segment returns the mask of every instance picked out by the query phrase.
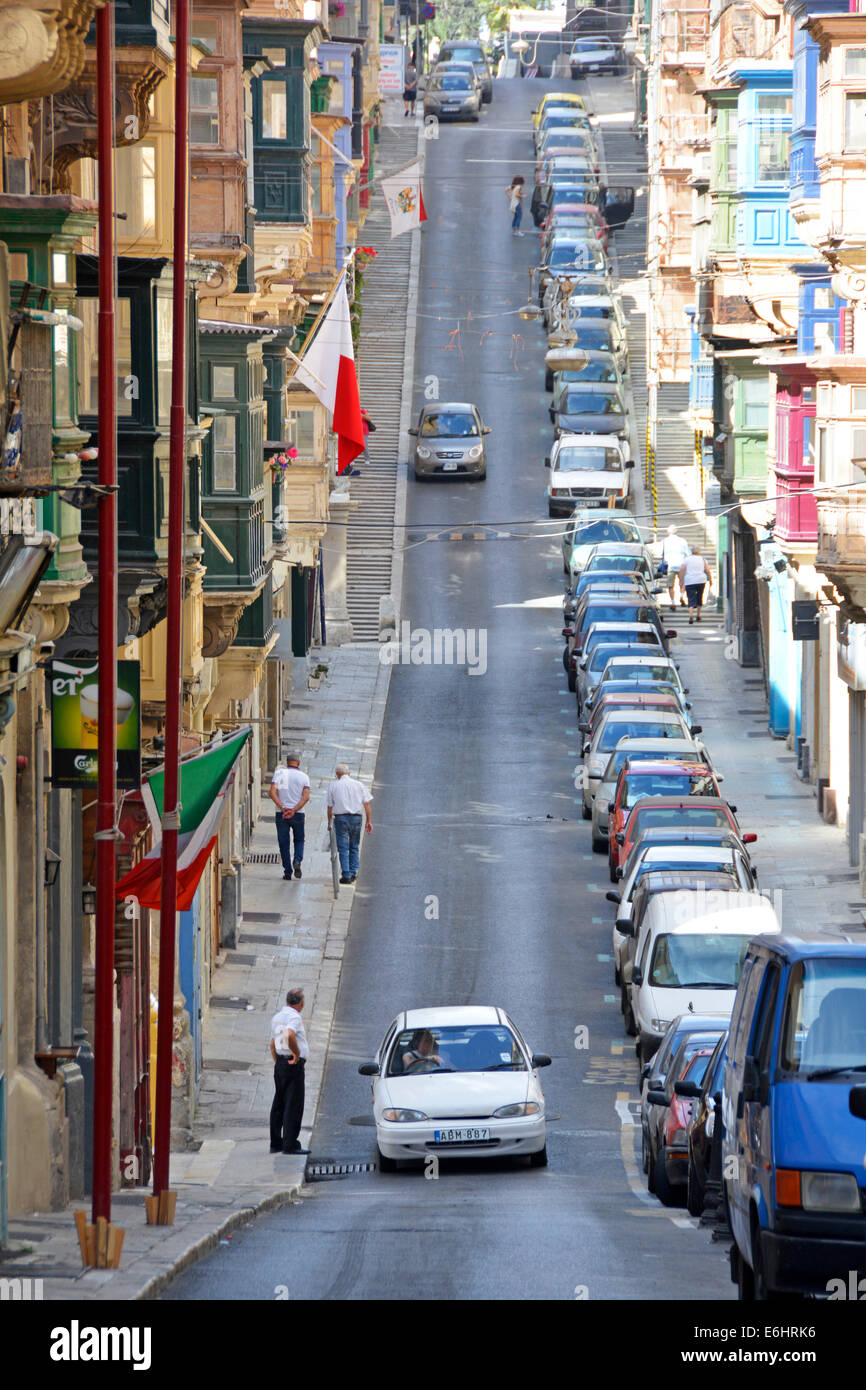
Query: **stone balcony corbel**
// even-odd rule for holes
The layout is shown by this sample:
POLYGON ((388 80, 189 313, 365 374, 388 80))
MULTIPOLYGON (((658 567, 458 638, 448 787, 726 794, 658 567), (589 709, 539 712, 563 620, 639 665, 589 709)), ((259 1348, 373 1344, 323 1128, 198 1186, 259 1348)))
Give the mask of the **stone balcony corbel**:
POLYGON ((261 586, 255 590, 204 593, 204 600, 202 654, 205 658, 222 657, 235 640, 242 614, 255 600, 261 591, 261 586))
POLYGON ((0 10, 0 106, 32 101, 61 92, 79 77, 85 65, 86 53, 85 39, 97 11, 103 7, 105 0, 37 0, 37 3, 4 5, 0 10))

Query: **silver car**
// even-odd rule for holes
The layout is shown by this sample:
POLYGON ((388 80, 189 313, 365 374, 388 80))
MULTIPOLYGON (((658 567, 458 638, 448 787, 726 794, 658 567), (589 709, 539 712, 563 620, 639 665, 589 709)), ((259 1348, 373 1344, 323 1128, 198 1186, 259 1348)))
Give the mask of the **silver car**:
POLYGON ((452 70, 447 68, 431 76, 423 98, 423 113, 425 117, 433 115, 440 120, 450 118, 466 118, 478 122, 482 101, 481 88, 474 73, 452 70))
POLYGON ((491 430, 483 423, 476 407, 470 403, 453 402, 449 403, 436 402, 422 408, 417 426, 408 431, 416 439, 412 460, 416 480, 436 476, 454 475, 482 480, 487 476, 487 456, 484 438, 491 430))

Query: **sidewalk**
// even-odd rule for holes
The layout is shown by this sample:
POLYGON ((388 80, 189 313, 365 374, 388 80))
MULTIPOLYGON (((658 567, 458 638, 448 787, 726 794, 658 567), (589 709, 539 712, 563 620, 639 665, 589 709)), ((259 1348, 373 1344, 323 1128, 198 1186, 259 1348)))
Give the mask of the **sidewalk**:
POLYGON ((301 749, 311 786, 302 880, 283 880, 271 802, 263 800, 244 875, 244 910, 238 950, 226 951, 214 975, 204 1038, 204 1068, 193 1130, 200 1149, 171 1155, 171 1186, 179 1192, 173 1227, 146 1226, 143 1188, 114 1193, 112 1220, 126 1231, 120 1270, 82 1270, 72 1210, 10 1220, 10 1251, 0 1255, 1 1276, 42 1279, 45 1299, 125 1300, 152 1297, 174 1276, 252 1217, 299 1198, 306 1160, 269 1154, 268 1118, 273 1094, 273 1065, 268 1052, 269 1022, 291 986, 302 985, 306 992, 305 1020, 310 1047, 302 1144, 308 1148, 328 1046, 353 895, 364 890, 363 844, 358 887, 343 887, 334 901, 324 793, 339 760, 370 787, 373 781, 391 668, 380 663, 378 647, 350 646, 321 650, 319 660, 330 668, 324 686, 301 695, 286 712, 283 746, 301 749))

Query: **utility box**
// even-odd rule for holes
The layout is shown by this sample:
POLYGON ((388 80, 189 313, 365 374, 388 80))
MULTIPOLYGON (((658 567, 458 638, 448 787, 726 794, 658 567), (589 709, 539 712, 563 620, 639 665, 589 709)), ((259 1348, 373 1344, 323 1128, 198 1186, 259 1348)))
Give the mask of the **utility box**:
POLYGON ((792 635, 794 641, 817 641, 819 636, 818 603, 814 600, 794 600, 791 605, 792 611, 792 635))

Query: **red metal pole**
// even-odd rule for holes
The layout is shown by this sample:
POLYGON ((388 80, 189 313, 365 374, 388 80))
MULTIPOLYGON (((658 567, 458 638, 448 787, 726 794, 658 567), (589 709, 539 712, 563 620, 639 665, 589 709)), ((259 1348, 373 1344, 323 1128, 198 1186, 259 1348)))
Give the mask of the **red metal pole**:
MULTIPOLYGON (((110 1221, 112 1177, 111 1168, 112 1136, 114 997, 114 949, 116 846, 114 837, 116 786, 117 497, 113 490, 99 500, 98 569, 98 746, 96 839, 96 927, 92 1216, 94 1223, 100 1216, 110 1221)), ((113 489, 116 482, 116 400, 114 282, 114 175, 113 6, 109 3, 97 12, 97 132, 99 212, 98 315, 98 481, 113 489)))
POLYGON ((165 760, 160 925, 154 1167, 154 1195, 169 1189, 174 988, 175 984, 176 911, 179 812, 178 803, 180 750, 185 448, 186 401, 186 248, 187 244, 188 82, 189 0, 175 0, 175 93, 172 371, 168 503, 168 570, 167 575, 165 760))

